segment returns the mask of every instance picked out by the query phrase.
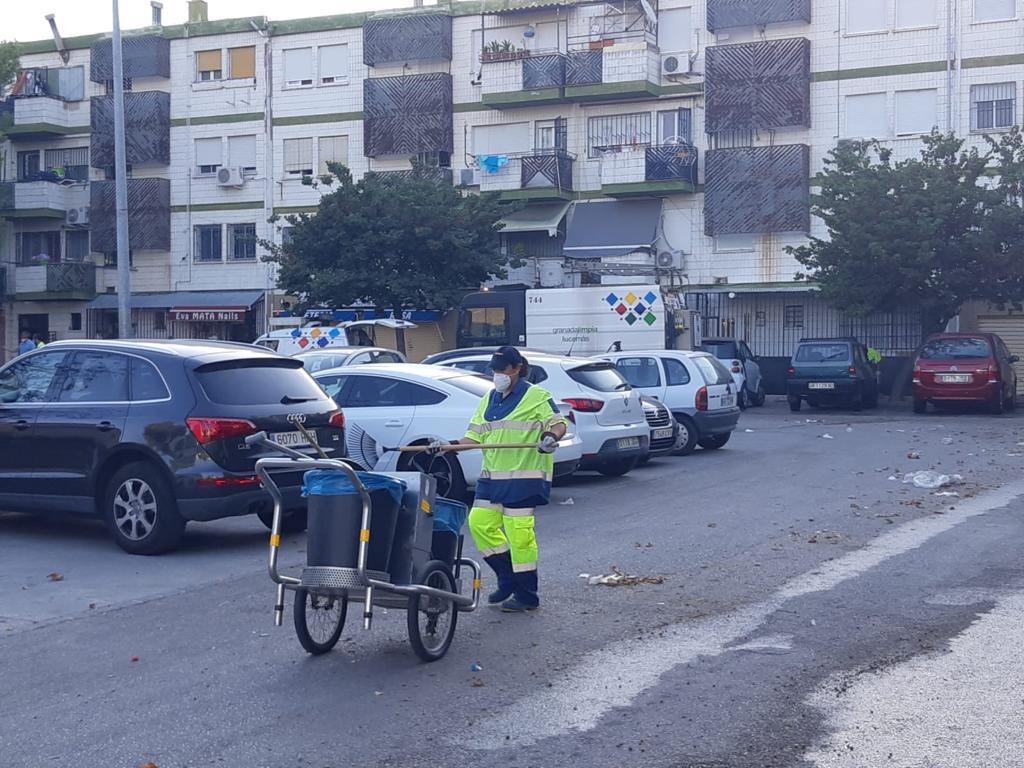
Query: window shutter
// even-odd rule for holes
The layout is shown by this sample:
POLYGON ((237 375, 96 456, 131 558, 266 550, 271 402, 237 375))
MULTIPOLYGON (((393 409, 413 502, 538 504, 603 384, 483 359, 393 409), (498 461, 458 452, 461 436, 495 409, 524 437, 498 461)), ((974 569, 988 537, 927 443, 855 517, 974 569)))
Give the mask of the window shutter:
POLYGON ((319 61, 319 76, 321 82, 334 82, 348 77, 348 45, 332 45, 330 46, 322 46, 318 49, 319 61))
POLYGON ((662 54, 690 51, 693 47, 694 33, 691 12, 691 7, 665 10, 659 14, 658 31, 658 45, 662 54))
POLYGON ((933 89, 925 90, 901 91, 896 93, 896 134, 921 134, 930 132, 937 123, 937 90, 933 89))
POLYGON ((331 162, 336 162, 344 164, 348 163, 348 136, 329 136, 319 138, 319 173, 324 174, 331 173, 326 163, 331 162))
POLYGON ((983 21, 991 21, 1011 19, 1015 18, 1016 14, 1016 0, 975 0, 974 9, 974 21, 978 22, 983 21))
POLYGON ((222 165, 222 140, 218 138, 195 139, 196 166, 218 165, 222 165))
POLYGON ((256 135, 248 135, 246 136, 233 136, 228 138, 228 163, 230 167, 247 168, 255 168, 257 164, 256 161, 256 135))
POLYGON ((312 81, 312 48, 300 48, 298 49, 288 49, 284 51, 284 76, 286 84, 293 85, 307 83, 312 81))
POLYGON ((567 121, 564 117, 555 118, 554 125, 554 144, 556 149, 567 152, 567 121))
POLYGON ((887 96, 884 92, 874 94, 852 95, 845 98, 846 119, 844 136, 850 138, 888 138, 889 132, 887 109, 887 96))
POLYGON ((299 139, 286 139, 284 142, 284 159, 286 171, 295 172, 312 169, 312 138, 303 138, 299 139))
POLYGON ((231 79, 251 78, 255 78, 255 69, 256 63, 254 46, 229 48, 230 74, 231 79))
POLYGON ((197 51, 197 68, 199 72, 221 70, 221 50, 217 50, 197 51))
POLYGON ((881 31, 887 29, 887 0, 847 0, 847 32, 852 33, 862 32, 881 31))

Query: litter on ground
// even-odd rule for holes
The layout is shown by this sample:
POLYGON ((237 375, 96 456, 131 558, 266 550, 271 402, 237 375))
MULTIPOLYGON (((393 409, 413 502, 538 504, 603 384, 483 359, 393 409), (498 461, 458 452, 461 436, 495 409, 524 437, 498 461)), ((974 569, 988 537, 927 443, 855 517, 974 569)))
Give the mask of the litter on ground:
POLYGON ((560 504, 558 505, 574 505, 574 498, 570 497, 558 503, 560 504))
POLYGON ((665 581, 664 577, 658 576, 640 576, 632 574, 626 574, 613 565, 611 574, 592 576, 588 578, 588 584, 592 586, 596 585, 611 586, 634 586, 642 584, 661 584, 665 581))
POLYGON ((929 489, 936 489, 955 484, 959 484, 963 479, 961 475, 949 475, 937 472, 934 469, 904 474, 903 484, 913 484, 915 487, 929 489))

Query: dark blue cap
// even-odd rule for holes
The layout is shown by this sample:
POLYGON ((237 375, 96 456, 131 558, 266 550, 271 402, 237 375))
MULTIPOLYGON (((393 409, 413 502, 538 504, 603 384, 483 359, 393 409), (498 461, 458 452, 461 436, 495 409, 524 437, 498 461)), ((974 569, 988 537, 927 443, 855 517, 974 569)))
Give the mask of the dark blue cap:
POLYGON ((526 362, 520 352, 514 346, 502 346, 496 350, 488 366, 491 370, 503 370, 509 367, 516 367, 526 362))

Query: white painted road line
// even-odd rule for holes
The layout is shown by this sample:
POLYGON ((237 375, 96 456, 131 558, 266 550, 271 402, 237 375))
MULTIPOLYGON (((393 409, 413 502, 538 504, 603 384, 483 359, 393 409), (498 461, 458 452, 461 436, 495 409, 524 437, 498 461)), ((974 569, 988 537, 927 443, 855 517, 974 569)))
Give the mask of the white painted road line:
POLYGON ((574 668, 552 681, 552 687, 519 700, 481 721, 454 742, 471 749, 498 749, 535 744, 543 739, 596 728, 601 718, 614 708, 628 706, 643 692, 655 686, 667 671, 703 656, 717 656, 734 649, 729 646, 752 633, 789 600, 817 592, 828 591, 890 559, 910 551, 969 519, 1002 508, 1024 493, 1024 482, 1018 482, 964 501, 946 514, 907 522, 857 550, 788 581, 768 599, 736 611, 709 618, 667 626, 658 638, 617 642, 585 655, 574 668))

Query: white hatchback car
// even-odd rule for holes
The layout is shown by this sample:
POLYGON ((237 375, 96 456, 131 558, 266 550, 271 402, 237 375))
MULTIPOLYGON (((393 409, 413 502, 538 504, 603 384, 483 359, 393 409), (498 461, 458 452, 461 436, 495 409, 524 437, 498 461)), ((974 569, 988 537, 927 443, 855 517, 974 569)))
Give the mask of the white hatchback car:
MULTIPOLYGON (((649 451, 650 434, 640 396, 610 363, 589 358, 575 358, 536 352, 526 352, 524 356, 530 368, 529 381, 548 390, 556 402, 571 406, 576 429, 583 442, 583 456, 580 469, 597 471, 607 476, 621 476, 632 470, 649 451)), ((436 366, 457 368, 486 374, 492 355, 468 352, 464 355, 444 359, 436 366)))
POLYGON ((679 426, 674 454, 681 455, 691 454, 697 445, 707 449, 719 449, 727 443, 738 422, 740 411, 737 402, 737 386, 729 370, 716 358, 708 353, 671 350, 613 352, 599 357, 612 362, 635 389, 664 403, 672 413, 679 426))
MULTIPOLYGON (((451 440, 462 437, 481 399, 494 389, 491 381, 474 373, 418 364, 379 364, 346 367, 317 372, 313 377, 344 411, 346 418, 346 444, 348 457, 365 468, 380 471, 423 471, 437 478, 439 495, 459 499, 466 498, 479 477, 482 466, 482 451, 469 451, 432 456, 425 454, 403 454, 385 449, 411 445, 426 445, 436 438, 451 440)), ((583 452, 581 439, 571 431, 559 443, 555 458, 555 477, 571 475, 579 465, 583 452)))
POLYGON ((303 365, 307 372, 313 375, 320 371, 341 367, 356 365, 390 363, 405 363, 407 358, 399 352, 379 347, 345 347, 340 348, 303 352, 295 356, 303 365))

